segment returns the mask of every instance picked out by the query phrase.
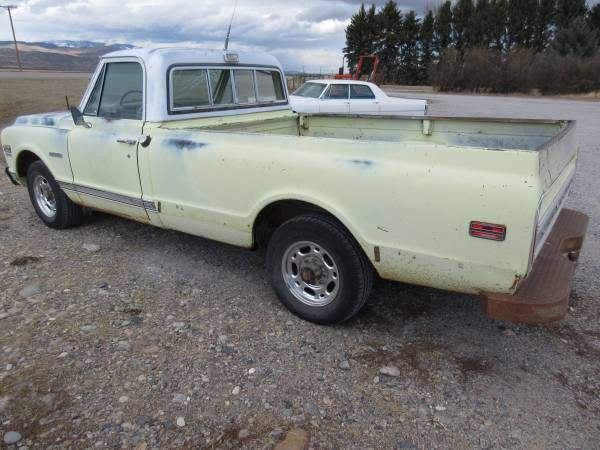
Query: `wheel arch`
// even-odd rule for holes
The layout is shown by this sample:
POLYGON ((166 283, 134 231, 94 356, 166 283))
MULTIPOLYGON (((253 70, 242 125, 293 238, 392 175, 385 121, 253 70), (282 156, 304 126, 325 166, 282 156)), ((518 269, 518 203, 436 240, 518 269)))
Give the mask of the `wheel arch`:
POLYGON ((15 158, 15 168, 17 176, 22 180, 26 178, 28 170, 32 163, 39 160, 43 162, 47 166, 46 162, 35 152, 26 148, 19 151, 15 158))
POLYGON ((312 213, 317 213, 328 217, 341 226, 356 242, 361 249, 365 252, 365 256, 370 260, 368 250, 369 246, 365 243, 360 234, 349 222, 348 218, 337 210, 322 202, 312 198, 287 196, 285 197, 273 198, 261 205, 253 216, 252 227, 253 248, 261 247, 267 243, 270 237, 277 227, 286 221, 292 218, 303 214, 312 213))

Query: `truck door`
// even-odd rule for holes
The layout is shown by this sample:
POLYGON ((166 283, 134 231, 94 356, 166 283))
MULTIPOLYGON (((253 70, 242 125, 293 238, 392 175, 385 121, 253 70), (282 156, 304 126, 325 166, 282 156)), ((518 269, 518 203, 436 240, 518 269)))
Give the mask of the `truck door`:
POLYGON ((350 114, 378 114, 380 111, 380 106, 375 95, 369 86, 360 84, 350 84, 350 114))
POLYGON ((72 189, 76 190, 86 206, 109 211, 142 221, 149 221, 144 206, 138 170, 138 139, 142 132, 144 100, 144 73, 141 64, 133 59, 105 63, 97 73, 93 87, 83 108, 85 126, 76 126, 68 135, 68 152, 74 179, 72 189))
POLYGON ((322 94, 319 107, 321 113, 349 114, 349 93, 348 84, 330 84, 326 91, 322 94))

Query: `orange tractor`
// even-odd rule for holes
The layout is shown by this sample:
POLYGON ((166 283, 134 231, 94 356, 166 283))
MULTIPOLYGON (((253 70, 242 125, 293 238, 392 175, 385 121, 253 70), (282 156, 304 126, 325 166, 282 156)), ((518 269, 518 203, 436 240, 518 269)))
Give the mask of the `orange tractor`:
POLYGON ((335 75, 334 79, 347 79, 360 80, 364 63, 366 59, 373 60, 372 67, 372 72, 366 80, 378 84, 378 72, 380 61, 379 57, 375 54, 371 54, 369 55, 361 55, 360 57, 354 74, 344 74, 344 66, 340 67, 339 74, 335 75))

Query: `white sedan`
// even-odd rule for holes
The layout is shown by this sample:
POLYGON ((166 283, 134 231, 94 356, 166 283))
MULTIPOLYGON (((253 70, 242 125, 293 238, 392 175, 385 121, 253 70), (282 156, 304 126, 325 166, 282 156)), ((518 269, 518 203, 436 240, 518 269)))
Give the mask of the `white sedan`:
POLYGON ((427 114, 427 100, 388 97, 378 86, 372 83, 352 80, 341 80, 327 79, 325 80, 312 80, 305 83, 289 97, 293 110, 299 113, 326 113, 349 114, 398 115, 423 116, 427 114))

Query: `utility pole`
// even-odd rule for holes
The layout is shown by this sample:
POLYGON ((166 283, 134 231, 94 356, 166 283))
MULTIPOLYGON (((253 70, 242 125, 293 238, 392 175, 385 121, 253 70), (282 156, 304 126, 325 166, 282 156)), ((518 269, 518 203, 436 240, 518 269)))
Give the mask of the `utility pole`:
POLYGON ((18 46, 15 34, 13 22, 12 20, 11 9, 15 9, 18 7, 14 5, 0 5, 0 8, 3 8, 7 10, 10 22, 13 37, 16 54, 19 70, 20 71, 22 71, 22 66, 19 53, 18 46))

